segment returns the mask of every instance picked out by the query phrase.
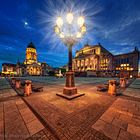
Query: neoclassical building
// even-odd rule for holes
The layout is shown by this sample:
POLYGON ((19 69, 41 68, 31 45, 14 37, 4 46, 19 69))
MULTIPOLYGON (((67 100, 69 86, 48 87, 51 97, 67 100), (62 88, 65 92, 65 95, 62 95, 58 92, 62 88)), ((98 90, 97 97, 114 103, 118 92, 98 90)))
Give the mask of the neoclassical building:
POLYGON ((134 51, 125 54, 115 55, 114 55, 111 53, 106 49, 99 43, 100 44, 94 45, 87 45, 89 44, 84 45, 84 47, 77 51, 76 54, 75 58, 73 60, 73 70, 78 73, 86 72, 87 75, 102 76, 113 76, 124 77, 122 76, 129 77, 136 77, 138 76, 139 66, 139 51, 137 47, 135 47, 134 51))
POLYGON ((25 61, 22 63, 18 61, 17 64, 13 64, 5 63, 2 64, 2 73, 5 74, 16 75, 21 76, 25 75, 23 76, 32 75, 46 75, 47 73, 51 68, 47 63, 43 62, 44 63, 38 62, 37 57, 37 53, 35 45, 31 42, 30 42, 27 47, 26 50, 25 61))
POLYGON ((87 71, 92 71, 93 74, 97 75, 99 71, 100 72, 108 72, 112 71, 114 67, 113 62, 113 55, 107 50, 99 43, 98 45, 91 46, 87 44, 82 48, 78 51, 77 50, 76 55, 74 59, 73 60, 73 67, 74 71, 79 72, 77 71, 81 72, 80 71, 82 72, 87 71))
POLYGON ((120 75, 120 77, 124 77, 122 76, 129 77, 138 77, 139 71, 139 63, 140 53, 137 47, 135 47, 133 51, 128 53, 116 55, 114 57, 115 67, 115 71, 116 75, 120 75))

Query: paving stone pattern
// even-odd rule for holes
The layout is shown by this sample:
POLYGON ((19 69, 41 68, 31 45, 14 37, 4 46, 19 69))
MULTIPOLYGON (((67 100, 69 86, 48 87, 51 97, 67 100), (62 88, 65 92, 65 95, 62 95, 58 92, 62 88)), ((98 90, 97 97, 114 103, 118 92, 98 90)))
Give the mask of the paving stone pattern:
POLYGON ((124 139, 139 140, 140 138, 140 102, 128 100, 118 98, 108 110, 100 117, 96 123, 92 125, 92 128, 103 133, 110 138, 114 140, 126 140, 124 139))
MULTIPOLYGON (((45 121, 54 131, 58 138, 63 140, 64 139, 69 139, 73 140, 74 139, 81 139, 89 135, 89 132, 91 132, 89 137, 94 138, 102 137, 105 139, 109 139, 109 138, 102 134, 101 134, 95 130, 91 129, 91 126, 100 116, 112 103, 112 102, 116 99, 108 96, 106 96, 102 97, 102 95, 95 101, 87 106, 83 107, 84 106, 79 107, 79 109, 75 111, 75 109, 71 113, 66 110, 62 105, 60 107, 58 103, 56 107, 56 105, 54 102, 54 100, 61 103, 62 101, 63 103, 68 102, 68 101, 55 95, 55 93, 54 96, 55 98, 48 99, 48 100, 44 98, 49 98, 51 97, 49 96, 46 97, 43 93, 43 95, 34 95, 24 99, 30 104, 30 105, 45 121), (47 100, 48 102, 45 101, 47 100)), ((79 104, 83 102, 81 101, 87 99, 83 97, 82 100, 76 99, 73 101, 72 102, 73 106, 75 106, 79 101, 79 104)), ((53 93, 49 93, 52 94, 54 94, 53 93)), ((69 108, 71 108, 70 105, 69 108)))
POLYGON ((126 89, 123 93, 124 95, 129 96, 136 98, 139 98, 140 100, 140 78, 138 78, 126 89))
POLYGON ((108 95, 107 92, 97 92, 96 85, 108 83, 109 78, 76 78, 78 90, 78 92, 85 93, 85 96, 80 97, 73 100, 69 101, 58 96, 55 94, 63 91, 65 80, 64 78, 60 79, 56 79, 55 77, 23 77, 23 79, 29 79, 36 83, 44 86, 43 92, 34 93, 27 97, 22 97, 18 96, 16 92, 12 89, 8 82, 3 78, 0 79, 0 140, 17 140, 21 139, 34 140, 57 140, 55 139, 64 140, 129 140, 140 140, 140 103, 139 96, 140 98, 140 93, 139 89, 140 79, 136 79, 126 90, 122 89, 124 96, 117 96, 117 97, 108 95))
POLYGON ((42 124, 29 108, 25 103, 17 94, 11 87, 8 82, 4 79, 0 79, 0 91, 1 99, 5 98, 5 100, 1 100, 0 103, 0 140, 13 140, 32 139, 44 139, 48 140, 50 139, 55 140, 55 138, 48 129, 43 126, 42 124))

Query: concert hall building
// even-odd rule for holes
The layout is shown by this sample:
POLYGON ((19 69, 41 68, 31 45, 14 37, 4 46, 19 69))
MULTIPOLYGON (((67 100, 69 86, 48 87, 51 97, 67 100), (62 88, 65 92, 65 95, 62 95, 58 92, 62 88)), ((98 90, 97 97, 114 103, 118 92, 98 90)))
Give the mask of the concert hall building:
POLYGON ((114 55, 106 49, 99 43, 98 45, 89 45, 87 44, 82 48, 76 52, 76 55, 74 59, 73 60, 73 69, 77 75, 78 73, 79 75, 83 73, 88 76, 98 76, 107 77, 111 76, 124 77, 138 77, 139 63, 139 51, 137 47, 135 47, 133 51, 125 54, 114 55))

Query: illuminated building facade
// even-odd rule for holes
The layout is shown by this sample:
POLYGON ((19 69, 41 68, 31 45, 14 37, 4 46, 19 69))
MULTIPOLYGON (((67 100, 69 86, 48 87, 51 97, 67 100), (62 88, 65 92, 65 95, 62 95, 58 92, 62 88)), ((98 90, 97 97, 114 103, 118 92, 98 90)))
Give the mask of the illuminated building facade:
POLYGON ((137 77, 138 75, 139 50, 135 47, 135 50, 132 52, 126 54, 114 55, 112 54, 107 50, 99 43, 98 45, 91 46, 87 44, 81 49, 75 53, 77 54, 73 60, 73 70, 76 72, 83 73, 81 72, 86 72, 86 75, 99 76, 105 76, 103 77, 113 76, 124 77, 122 76, 129 77, 137 77))
POLYGON ((37 54, 36 49, 33 43, 31 42, 30 42, 26 49, 26 60, 25 58, 24 64, 30 64, 37 63, 37 54))
POLYGON ((135 47, 134 51, 133 51, 129 53, 117 55, 114 56, 115 65, 115 69, 116 75, 117 77, 117 75, 121 77, 136 77, 138 76, 139 66, 139 51, 137 47, 135 47))
POLYGON ((33 43, 31 42, 30 42, 27 47, 26 50, 26 54, 25 61, 22 63, 21 64, 18 60, 17 64, 10 64, 6 63, 2 64, 2 73, 5 74, 16 75, 21 76, 25 75, 23 76, 32 75, 46 75, 50 69, 51 69, 49 65, 45 63, 46 62, 41 63, 37 61, 37 54, 36 49, 33 43))
POLYGON ((92 75, 99 75, 101 76, 106 75, 106 76, 112 71, 114 67, 113 62, 113 55, 107 50, 99 43, 98 45, 91 46, 87 44, 81 49, 80 50, 76 52, 76 56, 73 60, 73 65, 74 71, 79 72, 85 72, 85 71, 89 73, 93 72, 92 73, 92 75))
POLYGON ((7 63, 3 63, 2 66, 2 73, 8 75, 15 75, 16 73, 16 64, 7 63))
POLYGON ((29 44, 26 49, 26 58, 24 62, 25 67, 26 75, 41 75, 41 62, 40 64, 37 60, 37 54, 36 49, 33 43, 32 42, 30 43, 29 44))

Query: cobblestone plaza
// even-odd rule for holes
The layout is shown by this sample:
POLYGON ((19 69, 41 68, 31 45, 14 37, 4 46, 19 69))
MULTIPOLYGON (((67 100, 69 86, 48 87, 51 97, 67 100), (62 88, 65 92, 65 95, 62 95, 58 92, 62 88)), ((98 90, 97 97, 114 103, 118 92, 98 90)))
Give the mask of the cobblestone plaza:
MULTIPOLYGON (((98 85, 107 83, 110 78, 76 78, 76 80, 78 91, 85 94, 84 96, 74 99, 70 101, 55 95, 59 92, 62 92, 65 81, 65 79, 63 78, 58 79, 54 77, 25 77, 21 79, 29 79, 33 81, 33 83, 43 86, 44 90, 41 92, 33 92, 29 97, 18 96, 17 92, 10 86, 6 79, 2 78, 0 80, 0 140, 14 140, 24 139, 55 140, 57 139, 62 140, 126 140, 139 140, 140 138, 140 84, 140 79, 135 79, 129 86, 126 90, 117 89, 119 90, 116 92, 120 92, 123 94, 119 96, 112 96, 105 92, 98 92, 96 86, 98 85)), ((118 81, 120 79, 114 78, 118 81)))

